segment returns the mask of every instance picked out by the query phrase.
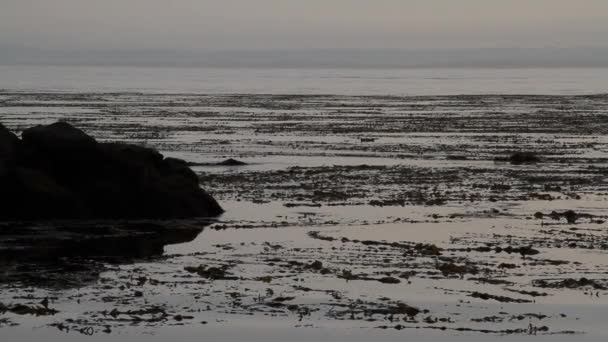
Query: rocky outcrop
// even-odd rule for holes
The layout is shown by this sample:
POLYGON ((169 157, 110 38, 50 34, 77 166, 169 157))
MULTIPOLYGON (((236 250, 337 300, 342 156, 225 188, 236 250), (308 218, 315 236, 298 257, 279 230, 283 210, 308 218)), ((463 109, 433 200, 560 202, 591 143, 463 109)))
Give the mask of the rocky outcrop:
POLYGON ((537 154, 536 154, 532 152, 517 152, 512 154, 509 158, 509 162, 514 165, 528 164, 532 164, 540 162, 540 159, 537 154))
POLYGON ((217 164, 217 165, 224 166, 242 166, 247 165, 247 163, 231 158, 230 158, 218 163, 217 164))
POLYGON ((10 159, 15 155, 19 140, 17 136, 8 130, 0 123, 0 161, 10 159))
POLYGON ((0 219, 161 219, 217 216, 223 212, 219 204, 200 187, 197 175, 181 159, 165 158, 156 150, 139 146, 114 143, 100 143, 82 131, 63 121, 52 124, 25 129, 20 139, 0 125, 0 187, 2 191, 0 207, 0 219))

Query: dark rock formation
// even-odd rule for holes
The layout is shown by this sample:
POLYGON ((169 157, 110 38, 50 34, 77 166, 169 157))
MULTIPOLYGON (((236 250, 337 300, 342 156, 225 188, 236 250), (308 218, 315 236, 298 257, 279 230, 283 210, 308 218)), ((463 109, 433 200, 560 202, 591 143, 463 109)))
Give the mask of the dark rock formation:
POLYGON ((2 192, 0 199, 0 219, 134 219, 138 218, 161 219, 217 216, 224 211, 212 197, 199 187, 198 177, 182 160, 165 157, 154 149, 132 145, 112 143, 99 143, 82 131, 64 122, 58 122, 50 125, 33 127, 24 131, 21 140, 0 125, 0 188, 2 192))
POLYGON ((574 211, 573 210, 569 210, 563 213, 563 214, 569 224, 575 224, 578 218, 578 214, 574 211))
POLYGON ((247 163, 231 158, 228 159, 221 162, 217 163, 217 165, 226 166, 238 166, 247 165, 247 163))
POLYGON ((512 154, 509 158, 509 162, 514 165, 529 164, 536 163, 540 161, 540 159, 535 153, 531 152, 517 152, 512 154))
POLYGON ((14 157, 19 141, 18 137, 14 134, 6 129, 1 123, 0 126, 0 160, 8 160, 14 157))

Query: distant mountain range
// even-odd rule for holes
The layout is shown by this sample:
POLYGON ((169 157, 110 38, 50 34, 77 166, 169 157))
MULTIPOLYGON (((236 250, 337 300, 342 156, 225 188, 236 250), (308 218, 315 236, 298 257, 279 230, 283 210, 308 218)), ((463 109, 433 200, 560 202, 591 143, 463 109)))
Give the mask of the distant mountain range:
POLYGON ((113 50, 101 49, 97 50, 89 49, 50 49, 26 47, 17 45, 0 44, 0 65, 71 65, 169 67, 263 67, 286 68, 391 68, 395 67, 412 68, 435 67, 608 67, 608 48, 521 48, 420 50, 378 49, 347 49, 259 50, 179 50, 157 49, 117 49, 113 50))

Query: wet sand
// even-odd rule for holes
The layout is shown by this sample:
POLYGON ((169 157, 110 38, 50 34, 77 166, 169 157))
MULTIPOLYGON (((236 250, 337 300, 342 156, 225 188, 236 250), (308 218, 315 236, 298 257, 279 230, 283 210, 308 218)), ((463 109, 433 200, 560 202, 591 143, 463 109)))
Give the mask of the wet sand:
POLYGON ((166 155, 188 160, 204 186, 228 211, 214 222, 163 222, 165 226, 199 227, 202 232, 185 244, 167 240, 164 252, 114 258, 89 256, 81 260, 63 259, 57 264, 5 262, 0 289, 0 333, 12 340, 26 340, 42 335, 51 340, 76 339, 83 334, 99 339, 127 336, 132 339, 198 338, 203 335, 225 340, 330 338, 335 340, 404 339, 488 340, 497 336, 511 340, 605 340, 604 317, 608 311, 606 208, 608 157, 607 121, 608 96, 488 96, 396 97, 153 94, 131 93, 5 93, 0 93, 0 121, 15 132, 35 124, 66 120, 103 141, 122 141, 156 147, 166 155), (537 163, 513 165, 506 158, 515 151, 533 151, 541 158, 537 163), (236 166, 215 165, 229 157, 248 163, 236 166), (68 283, 57 273, 68 268, 73 276, 68 283), (570 209, 576 213, 573 220, 565 213, 570 209))

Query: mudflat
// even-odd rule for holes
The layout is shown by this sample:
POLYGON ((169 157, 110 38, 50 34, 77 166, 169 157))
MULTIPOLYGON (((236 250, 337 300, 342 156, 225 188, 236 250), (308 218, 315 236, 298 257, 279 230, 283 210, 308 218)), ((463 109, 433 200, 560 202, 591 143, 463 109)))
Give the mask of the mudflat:
POLYGON ((16 133, 34 125, 66 120, 102 142, 122 142, 156 148, 168 157, 186 160, 204 187, 227 211, 217 219, 128 222, 71 221, 27 223, 3 223, 0 227, 0 333, 14 341, 42 335, 51 340, 77 339, 82 334, 98 337, 119 335, 148 341, 187 334, 239 340, 254 338, 308 340, 313 336, 345 340, 424 338, 455 341, 487 340, 488 335, 506 335, 511 340, 605 340, 604 316, 608 311, 607 248, 608 96, 539 96, 498 95, 409 97, 309 95, 220 95, 121 93, 38 93, 0 92, 0 122, 16 133), (27 245, 37 233, 59 230, 72 242, 90 235, 122 236, 132 224, 162 233, 132 241, 144 252, 135 253, 127 248, 85 248, 95 253, 58 253, 48 258, 27 245))

